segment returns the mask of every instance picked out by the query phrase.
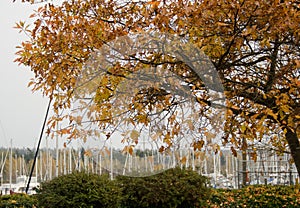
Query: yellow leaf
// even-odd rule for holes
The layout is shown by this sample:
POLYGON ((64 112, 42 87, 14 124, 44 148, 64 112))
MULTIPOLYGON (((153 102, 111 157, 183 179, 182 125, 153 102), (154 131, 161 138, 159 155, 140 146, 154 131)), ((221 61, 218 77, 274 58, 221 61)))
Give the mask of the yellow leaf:
POLYGON ((240 130, 241 128, 241 132, 244 133, 246 131, 247 127, 244 123, 242 126, 241 124, 240 130))
POLYGON ((229 24, 222 22, 217 22, 217 25, 220 26, 229 26, 229 24))
POLYGON ((182 157, 180 161, 182 163, 180 164, 185 164, 187 160, 186 156, 182 157))
POLYGON ((237 152, 233 146, 231 146, 231 151, 234 156, 237 157, 237 152))
POLYGON ((290 111, 290 107, 287 105, 284 105, 280 106, 281 110, 286 113, 289 113, 290 111))
POLYGON ((210 141, 215 138, 216 135, 213 133, 209 132, 205 132, 204 135, 205 135, 207 140, 210 141))
POLYGON ((193 144, 194 150, 201 150, 204 145, 204 143, 205 143, 202 139, 198 141, 193 144))
POLYGON ((159 152, 161 153, 164 152, 165 148, 166 147, 162 146, 159 148, 159 152))
POLYGON ((170 146, 171 144, 171 137, 170 132, 167 132, 167 133, 164 138, 163 142, 164 142, 168 145, 170 146))
POLYGON ((277 114, 274 114, 274 113, 271 109, 267 109, 267 114, 271 116, 276 120, 277 120, 277 114))
POLYGON ((138 140, 140 133, 136 130, 132 130, 130 134, 130 137, 131 139, 136 141, 137 140, 138 140))
POLYGON ((92 154, 91 150, 87 150, 84 152, 84 156, 85 155, 89 157, 93 156, 92 155, 92 154))
POLYGON ((35 15, 37 14, 33 13, 29 16, 29 18, 33 18, 37 16, 35 15))
POLYGON ((176 116, 175 114, 172 114, 172 116, 170 116, 168 120, 169 120, 170 124, 173 124, 174 120, 175 122, 176 116))

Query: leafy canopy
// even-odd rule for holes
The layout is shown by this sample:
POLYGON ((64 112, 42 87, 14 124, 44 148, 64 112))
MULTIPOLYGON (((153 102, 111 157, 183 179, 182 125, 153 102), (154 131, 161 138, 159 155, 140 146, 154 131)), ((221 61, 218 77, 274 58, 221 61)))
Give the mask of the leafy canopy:
MULTIPOLYGON (((125 150, 132 152, 132 147, 138 143, 141 132, 146 129, 154 141, 161 141, 159 145, 162 151, 174 147, 178 139, 186 137, 192 138, 186 142, 193 145, 195 150, 200 150, 211 143, 218 131, 210 131, 214 127, 220 125, 220 114, 216 109, 222 109, 212 104, 213 96, 209 95, 209 90, 205 82, 190 65, 170 53, 164 53, 160 50, 149 51, 140 50, 122 57, 110 54, 94 56, 104 48, 111 52, 111 44, 119 38, 143 34, 167 34, 181 38, 203 52, 210 60, 221 80, 226 97, 226 114, 225 125, 219 130, 224 130, 222 142, 233 144, 232 151, 236 155, 236 147, 245 150, 251 145, 265 140, 275 148, 284 152, 288 146, 296 163, 300 170, 300 154, 296 151, 300 145, 298 140, 300 132, 299 127, 300 50, 299 4, 297 0, 283 1, 276 0, 256 1, 252 0, 198 1, 179 0, 175 1, 135 1, 73 0, 64 2, 60 5, 46 4, 37 10, 32 16, 35 20, 33 27, 28 27, 21 21, 16 27, 28 34, 30 38, 19 47, 17 62, 30 67, 35 76, 29 84, 34 91, 42 90, 44 94, 54 100, 54 105, 57 115, 64 109, 77 108, 76 114, 68 112, 50 119, 48 133, 54 132, 57 122, 68 120, 70 124, 58 132, 68 134, 70 139, 104 134, 108 139, 117 129, 123 132, 124 141, 131 145, 125 150), (162 76, 169 73, 178 77, 177 81, 172 80, 172 89, 153 84, 153 79, 148 79, 145 88, 135 85, 141 81, 141 73, 144 69, 162 76), (132 88, 138 87, 138 91, 131 90, 129 99, 122 97, 121 89, 130 89, 122 86, 124 82, 130 84, 132 88), (101 70, 97 70, 92 82, 87 82, 92 75, 94 69, 106 61, 111 63, 101 70), (177 91, 189 91, 188 101, 177 91)), ((145 40, 141 44, 154 44, 145 40)), ((219 148, 213 145, 213 149, 219 148)))

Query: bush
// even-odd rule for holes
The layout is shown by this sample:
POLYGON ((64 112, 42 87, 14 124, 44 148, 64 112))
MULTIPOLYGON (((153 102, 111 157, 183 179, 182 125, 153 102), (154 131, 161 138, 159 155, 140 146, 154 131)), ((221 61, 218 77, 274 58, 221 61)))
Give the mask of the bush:
POLYGON ((36 207, 37 201, 35 196, 34 195, 18 194, 15 194, 11 195, 4 195, 0 197, 0 208, 32 208, 36 207))
POLYGON ((279 208, 286 207, 300 207, 300 198, 299 191, 298 187, 292 186, 270 186, 272 185, 264 186, 248 186, 241 189, 235 190, 231 190, 219 189, 213 190, 210 200, 210 207, 224 207, 228 208, 233 207, 250 207, 254 208, 265 207, 279 208))
POLYGON ((105 207, 109 208, 118 207, 121 200, 121 189, 117 185, 115 181, 109 180, 108 175, 104 175, 100 176, 95 174, 89 174, 81 172, 76 172, 71 174, 58 177, 48 182, 42 183, 37 195, 38 203, 38 207, 56 208, 59 207, 72 208, 79 207, 83 208, 88 207, 105 207))
POLYGON ((210 189, 206 188, 207 178, 202 176, 191 170, 181 170, 179 167, 174 169, 171 169, 156 175, 142 178, 127 177, 121 176, 117 177, 117 180, 123 189, 123 195, 122 208, 144 208, 155 207, 166 208, 164 207, 180 208, 205 207, 206 202, 210 195, 210 189))

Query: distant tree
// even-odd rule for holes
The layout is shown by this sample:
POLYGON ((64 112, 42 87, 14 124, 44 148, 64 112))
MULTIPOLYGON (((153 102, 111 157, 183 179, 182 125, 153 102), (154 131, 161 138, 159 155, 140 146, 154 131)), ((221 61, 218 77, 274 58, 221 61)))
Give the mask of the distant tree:
POLYGON ((34 155, 35 155, 34 151, 29 148, 27 148, 24 155, 24 159, 26 163, 27 164, 34 159, 34 155))

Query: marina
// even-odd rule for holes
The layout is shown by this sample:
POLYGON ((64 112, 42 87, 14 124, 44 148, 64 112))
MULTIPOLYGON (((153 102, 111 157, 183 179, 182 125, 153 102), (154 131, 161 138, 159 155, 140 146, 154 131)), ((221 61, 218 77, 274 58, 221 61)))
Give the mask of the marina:
MULTIPOLYGON (((216 188, 236 189, 246 185, 266 184, 275 185, 288 185, 297 183, 298 177, 294 164, 292 162, 289 154, 276 155, 275 152, 263 150, 257 151, 257 157, 255 162, 251 157, 250 150, 247 155, 239 152, 235 158, 229 150, 222 150, 216 153, 210 152, 193 152, 193 149, 185 149, 168 153, 161 153, 156 150, 144 149, 146 150, 136 149, 132 154, 124 153, 121 149, 108 148, 97 151, 94 148, 93 151, 81 149, 61 148, 63 149, 41 149, 38 155, 35 167, 29 188, 29 194, 35 193, 34 188, 39 186, 40 183, 61 175, 65 175, 74 171, 84 171, 89 173, 102 174, 110 174, 111 180, 117 175, 122 175, 138 177, 144 177, 152 175, 177 166, 184 168, 189 168, 210 179, 210 186, 216 188)), ((32 165, 33 157, 29 158, 28 154, 32 155, 32 151, 15 149, 10 150, 2 148, 0 154, 1 158, 1 186, 2 194, 18 193, 24 192, 28 181, 29 171, 32 165)))

